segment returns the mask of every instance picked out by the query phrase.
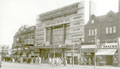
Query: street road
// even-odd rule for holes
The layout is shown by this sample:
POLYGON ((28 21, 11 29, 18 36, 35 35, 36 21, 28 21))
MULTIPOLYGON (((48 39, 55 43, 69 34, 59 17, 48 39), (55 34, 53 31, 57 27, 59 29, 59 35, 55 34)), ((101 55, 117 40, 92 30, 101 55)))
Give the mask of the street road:
MULTIPOLYGON (((94 66, 76 66, 78 65, 74 66, 53 66, 46 64, 33 64, 19 63, 14 63, 6 62, 2 62, 2 68, 0 69, 94 69, 94 66)), ((120 69, 120 67, 108 66, 97 66, 97 68, 95 69, 120 69)))

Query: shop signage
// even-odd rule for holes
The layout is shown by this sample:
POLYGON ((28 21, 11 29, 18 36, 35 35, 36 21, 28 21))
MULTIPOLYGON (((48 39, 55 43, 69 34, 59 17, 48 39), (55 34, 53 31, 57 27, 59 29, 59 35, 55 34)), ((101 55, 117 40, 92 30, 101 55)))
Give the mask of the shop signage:
POLYGON ((103 45, 102 43, 102 48, 118 48, 118 43, 104 43, 103 45))
MULTIPOLYGON (((65 52, 69 53, 73 52, 73 50, 68 50, 65 52)), ((74 50, 74 53, 77 53, 78 51, 79 50, 74 50)))
POLYGON ((53 52, 57 53, 61 53, 62 51, 62 49, 52 49, 51 48, 50 53, 55 53, 53 52))
POLYGON ((58 20, 52 20, 48 22, 45 22, 45 25, 46 27, 58 25, 68 23, 70 21, 70 17, 66 17, 68 18, 56 19, 58 20))
MULTIPOLYGON (((65 7, 63 7, 63 8, 52 11, 41 15, 41 17, 40 15, 41 19, 47 17, 48 16, 52 16, 50 15, 56 14, 70 10, 72 10, 78 8, 78 4, 80 3, 78 3, 65 7)), ((82 7, 83 7, 83 5, 79 6, 82 7)))
POLYGON ((73 56, 73 55, 74 54, 74 56, 79 56, 78 55, 77 53, 72 53, 71 51, 71 53, 67 53, 67 56, 73 56))

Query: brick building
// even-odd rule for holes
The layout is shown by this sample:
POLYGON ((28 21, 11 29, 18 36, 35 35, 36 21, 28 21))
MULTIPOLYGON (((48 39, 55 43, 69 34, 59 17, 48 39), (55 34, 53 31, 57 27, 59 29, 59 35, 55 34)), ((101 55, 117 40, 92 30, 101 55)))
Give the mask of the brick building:
MULTIPOLYGON (((88 23, 87 25, 86 23, 85 30, 85 43, 88 44, 96 44, 96 43, 98 39, 99 44, 98 42, 97 45, 98 43, 97 48, 96 56, 98 56, 97 60, 98 64, 105 63, 103 64, 110 65, 115 65, 119 64, 119 54, 118 56, 119 52, 118 52, 119 50, 118 39, 120 36, 120 30, 119 32, 120 26, 120 15, 117 13, 115 13, 111 11, 105 15, 99 16, 92 15, 88 23)), ((95 55, 95 52, 94 53, 95 55)))

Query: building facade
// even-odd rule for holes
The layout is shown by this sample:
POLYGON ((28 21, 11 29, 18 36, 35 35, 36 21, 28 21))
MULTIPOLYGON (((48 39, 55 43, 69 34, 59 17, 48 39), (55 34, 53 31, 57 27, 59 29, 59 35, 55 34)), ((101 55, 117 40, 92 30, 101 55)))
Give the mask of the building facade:
POLYGON ((9 61, 10 55, 10 49, 9 45, 4 45, 0 46, 1 53, 0 51, 1 54, 0 59, 0 60, 5 61, 9 61))
POLYGON ((89 8, 90 8, 89 6, 91 2, 82 1, 71 5, 60 8, 52 11, 41 14, 40 15, 37 21, 35 35, 35 45, 38 49, 40 52, 40 56, 47 61, 49 57, 53 58, 58 57, 64 58, 68 60, 68 63, 70 63, 70 60, 72 57, 73 54, 76 62, 77 63, 78 63, 79 55, 79 49, 81 42, 84 42, 84 26, 87 22, 89 18, 90 11, 89 8), (73 50, 73 45, 75 45, 74 48, 74 53, 73 50))
POLYGON ((17 61, 18 62, 30 62, 31 61, 34 56, 35 58, 34 51, 34 41, 35 43, 34 38, 35 34, 34 36, 35 28, 35 26, 27 27, 29 26, 22 26, 18 31, 18 33, 17 31, 14 37, 12 49, 12 56, 13 60, 17 61))
POLYGON ((99 65, 103 63, 103 64, 108 65, 118 65, 119 63, 119 40, 118 40, 120 36, 120 30, 119 32, 120 26, 120 15, 117 13, 115 13, 111 11, 105 15, 99 16, 92 15, 88 23, 85 27, 85 43, 88 44, 95 44, 97 45, 97 49, 96 47, 97 51, 96 54, 93 54, 97 56, 97 62, 98 62, 97 64, 99 65))

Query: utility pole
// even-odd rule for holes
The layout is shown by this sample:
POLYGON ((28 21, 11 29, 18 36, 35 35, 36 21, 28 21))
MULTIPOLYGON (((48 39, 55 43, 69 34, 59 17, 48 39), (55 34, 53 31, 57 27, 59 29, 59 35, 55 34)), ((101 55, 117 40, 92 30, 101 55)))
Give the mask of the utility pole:
POLYGON ((81 37, 80 39, 79 46, 80 44, 79 49, 79 63, 81 66, 82 61, 81 63, 81 56, 82 58, 81 54, 82 56, 81 47, 81 37))
POLYGON ((54 46, 54 60, 53 61, 55 65, 55 44, 54 46))
POLYGON ((74 65, 74 43, 73 45, 73 67, 74 65))
POLYGON ((97 43, 96 34, 95 36, 95 43, 96 47, 95 48, 94 59, 94 69, 96 69, 96 51, 97 43))
POLYGON ((100 41, 97 39, 97 29, 95 29, 95 43, 96 47, 95 47, 94 60, 94 69, 96 69, 96 54, 99 44, 100 41))

